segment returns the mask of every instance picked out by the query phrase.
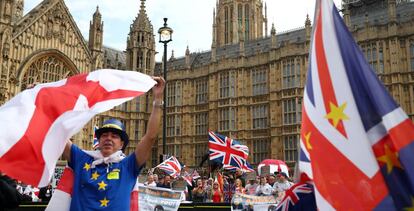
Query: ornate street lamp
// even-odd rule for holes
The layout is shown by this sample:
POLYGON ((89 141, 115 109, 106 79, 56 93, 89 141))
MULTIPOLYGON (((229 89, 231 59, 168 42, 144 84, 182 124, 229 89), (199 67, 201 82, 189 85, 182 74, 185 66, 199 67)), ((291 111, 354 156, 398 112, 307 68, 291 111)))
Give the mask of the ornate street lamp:
MULTIPOLYGON (((167 22, 168 18, 164 18, 164 25, 158 30, 159 36, 159 42, 164 44, 163 65, 163 76, 165 80, 166 82, 167 80, 167 43, 171 41, 172 41, 172 36, 173 30, 169 27, 167 26, 167 22)), ((162 142, 163 148, 162 154, 166 154, 166 117, 167 119, 166 112, 166 108, 167 100, 166 96, 167 94, 165 89, 164 91, 164 95, 163 114, 163 138, 162 142)), ((166 90, 166 85, 165 88, 166 90)))

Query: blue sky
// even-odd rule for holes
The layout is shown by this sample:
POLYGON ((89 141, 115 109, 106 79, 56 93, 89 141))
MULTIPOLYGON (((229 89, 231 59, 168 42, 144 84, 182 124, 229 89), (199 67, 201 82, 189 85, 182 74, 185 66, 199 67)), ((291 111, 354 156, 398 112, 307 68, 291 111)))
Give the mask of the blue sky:
MULTIPOLYGON (((153 25, 157 41, 158 37, 157 31, 162 26, 164 17, 168 18, 168 25, 174 30, 173 37, 173 41, 168 44, 168 59, 173 48, 175 57, 182 57, 188 44, 190 52, 205 51, 210 49, 212 37, 213 10, 217 0, 146 0, 146 10, 150 20, 153 25)), ((120 50, 125 50, 127 36, 129 32, 129 27, 137 15, 140 7, 140 0, 65 0, 65 3, 68 7, 85 39, 88 39, 89 23, 98 4, 104 23, 104 45, 120 50)), ((315 1, 309 0, 290 0, 286 1, 278 0, 263 0, 267 5, 268 9, 269 31, 274 21, 277 33, 284 31, 293 29, 304 26, 305 18, 308 13, 313 20, 314 7, 315 1)), ((25 0, 25 14, 42 1, 40 0, 25 0)), ((162 44, 157 43, 157 52, 163 52, 162 44)), ((158 53, 156 57, 157 62, 161 60, 161 53, 158 53)), ((333 0, 339 6, 341 0, 333 0)))

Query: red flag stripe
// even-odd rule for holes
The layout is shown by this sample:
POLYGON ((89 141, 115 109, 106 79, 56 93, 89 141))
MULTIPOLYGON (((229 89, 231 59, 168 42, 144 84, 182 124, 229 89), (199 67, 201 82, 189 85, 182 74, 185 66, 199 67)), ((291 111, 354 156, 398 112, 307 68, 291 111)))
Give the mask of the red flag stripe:
MULTIPOLYGON (((362 172, 349 160, 330 143, 320 132, 311 121, 305 111, 303 114, 302 131, 307 131, 312 132, 312 145, 318 146, 309 151, 312 162, 318 165, 312 165, 313 176, 316 187, 322 196, 336 209, 351 210, 358 210, 362 208, 366 210, 372 210, 385 198, 388 193, 388 191, 383 178, 379 171, 371 178, 368 177, 362 172), (326 158, 326 154, 330 157, 335 159, 326 158), (359 183, 355 184, 355 181, 360 181, 359 183), (337 172, 343 172, 342 174, 338 174, 337 172)), ((305 134, 302 132, 302 141, 305 145, 305 134)))
POLYGON ((72 195, 73 189, 74 178, 74 174, 72 169, 68 167, 67 166, 64 170, 62 175, 57 186, 57 190, 58 189, 69 194, 70 195, 72 195))
MULTIPOLYGON (((333 86, 329 70, 325 53, 323 40, 322 19, 322 10, 320 7, 319 11, 315 35, 315 50, 317 59, 318 73, 319 79, 324 100, 325 109, 328 114, 331 110, 330 107, 330 103, 336 104, 334 106, 339 106, 335 95, 333 86)), ((340 121, 337 126, 338 131, 346 137, 347 136, 343 125, 342 121, 340 121)), ((333 124, 332 120, 329 121, 333 124)))

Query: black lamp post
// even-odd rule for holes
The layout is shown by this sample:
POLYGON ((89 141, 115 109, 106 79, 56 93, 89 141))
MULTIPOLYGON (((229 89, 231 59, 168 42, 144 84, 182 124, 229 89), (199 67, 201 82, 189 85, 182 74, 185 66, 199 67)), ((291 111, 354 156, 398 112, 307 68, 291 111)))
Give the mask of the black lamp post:
MULTIPOLYGON (((173 30, 169 27, 167 26, 167 22, 168 18, 164 18, 164 25, 158 30, 159 36, 159 42, 164 44, 163 65, 163 76, 165 80, 166 82, 167 80, 167 43, 171 41, 172 41, 172 36, 173 30)), ((166 108, 167 100, 166 96, 167 94, 165 89, 164 91, 164 95, 163 116, 163 142, 162 140, 163 148, 163 154, 167 153, 166 152, 166 117, 167 119, 166 112, 166 108)), ((166 85, 165 88, 166 90, 166 85)))

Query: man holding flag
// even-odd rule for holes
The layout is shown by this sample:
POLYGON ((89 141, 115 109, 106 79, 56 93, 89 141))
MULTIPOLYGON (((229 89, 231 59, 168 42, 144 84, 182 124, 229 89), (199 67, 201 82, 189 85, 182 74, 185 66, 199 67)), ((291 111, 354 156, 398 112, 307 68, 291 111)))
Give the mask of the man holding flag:
POLYGON ((149 157, 152 150, 150 150, 156 139, 160 123, 161 109, 165 82, 163 78, 157 77, 152 78, 158 83, 153 87, 154 105, 151 115, 149 119, 146 133, 136 147, 135 152, 130 155, 125 157, 122 152, 126 147, 128 143, 128 136, 125 130, 125 127, 119 120, 111 119, 104 122, 102 127, 96 131, 96 136, 99 141, 99 151, 85 153, 70 141, 68 141, 63 153, 63 157, 69 161, 69 166, 74 170, 74 185, 70 210, 92 210, 100 208, 106 210, 129 210, 130 204, 130 196, 141 168, 149 157))

